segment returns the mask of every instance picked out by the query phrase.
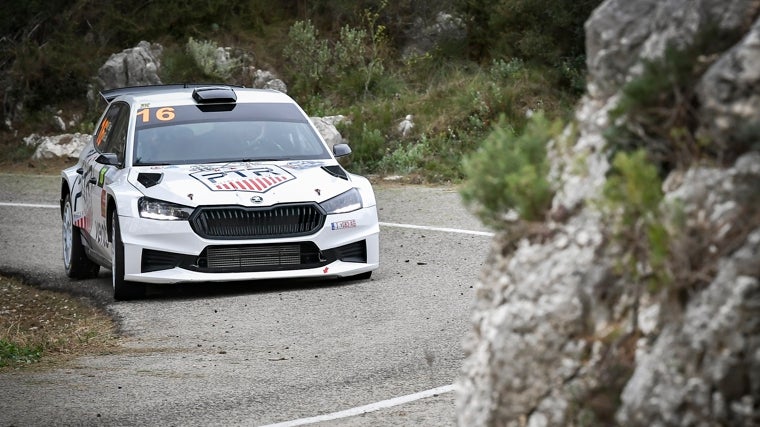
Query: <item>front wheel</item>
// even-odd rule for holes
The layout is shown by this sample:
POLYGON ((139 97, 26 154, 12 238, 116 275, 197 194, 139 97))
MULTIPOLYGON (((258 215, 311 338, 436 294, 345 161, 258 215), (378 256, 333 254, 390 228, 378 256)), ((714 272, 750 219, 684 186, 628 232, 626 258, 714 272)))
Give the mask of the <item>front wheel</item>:
POLYGON ((67 276, 76 279, 86 279, 96 277, 99 272, 100 266, 89 259, 86 254, 82 240, 81 231, 78 227, 74 226, 73 211, 73 207, 70 195, 65 196, 62 223, 63 260, 67 276))
POLYGON ((125 273, 124 264, 124 247, 121 236, 118 215, 115 209, 111 216, 111 266, 113 290, 115 300, 127 300, 140 298, 144 296, 145 290, 145 284, 126 281, 124 278, 125 273))

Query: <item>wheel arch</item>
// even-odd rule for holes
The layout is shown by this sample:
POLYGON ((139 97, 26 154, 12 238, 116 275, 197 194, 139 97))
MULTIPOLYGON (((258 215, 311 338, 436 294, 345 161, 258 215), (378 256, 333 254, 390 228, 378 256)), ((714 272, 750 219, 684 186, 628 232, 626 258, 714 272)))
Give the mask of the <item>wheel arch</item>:
POLYGON ((113 237, 111 232, 113 224, 112 225, 113 219, 113 213, 117 211, 116 201, 112 195, 108 194, 107 206, 106 215, 106 224, 107 236, 109 243, 113 243, 113 237))
POLYGON ((70 196, 71 192, 69 184, 65 178, 61 178, 60 197, 59 201, 61 218, 63 218, 65 203, 66 196, 70 196))

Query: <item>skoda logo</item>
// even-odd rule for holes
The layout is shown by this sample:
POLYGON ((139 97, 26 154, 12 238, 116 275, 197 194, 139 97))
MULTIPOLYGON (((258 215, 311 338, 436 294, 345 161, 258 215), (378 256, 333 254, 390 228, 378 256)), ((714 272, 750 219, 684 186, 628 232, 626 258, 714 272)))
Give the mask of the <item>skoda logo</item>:
POLYGON ((259 196, 254 196, 250 199, 252 203, 257 204, 262 203, 263 201, 263 197, 259 196))

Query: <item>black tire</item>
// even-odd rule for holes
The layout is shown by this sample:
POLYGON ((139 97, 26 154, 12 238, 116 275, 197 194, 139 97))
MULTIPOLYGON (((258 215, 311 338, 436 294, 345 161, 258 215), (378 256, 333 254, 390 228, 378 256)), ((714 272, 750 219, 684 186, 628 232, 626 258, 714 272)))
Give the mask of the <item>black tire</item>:
POLYGON ((67 194, 64 201, 64 208, 62 214, 62 234, 63 260, 67 276, 76 279, 87 279, 96 277, 101 267, 87 257, 82 241, 81 230, 73 224, 73 207, 71 201, 70 195, 67 194))
POLYGON ((111 255, 112 267, 111 265, 113 291, 115 300, 127 300, 136 299, 144 297, 145 291, 145 285, 141 283, 132 282, 124 280, 125 269, 124 268, 124 248, 121 236, 117 211, 113 210, 111 217, 111 255))

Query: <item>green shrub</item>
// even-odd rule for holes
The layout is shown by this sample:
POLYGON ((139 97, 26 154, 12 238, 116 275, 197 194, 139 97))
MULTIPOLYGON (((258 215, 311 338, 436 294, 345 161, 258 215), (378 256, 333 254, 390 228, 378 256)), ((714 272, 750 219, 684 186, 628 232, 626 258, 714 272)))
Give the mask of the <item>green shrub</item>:
POLYGON ((186 45, 186 50, 201 70, 209 77, 225 81, 230 79, 236 71, 239 72, 241 65, 241 61, 236 58, 230 58, 222 61, 222 57, 229 56, 224 52, 224 48, 219 47, 215 42, 207 40, 196 40, 190 37, 186 45))
POLYGON ((161 63, 160 75, 163 82, 168 83, 202 82, 208 80, 211 76, 206 75, 204 71, 197 62, 191 55, 186 48, 181 48, 178 46, 166 46, 163 52, 161 63))
POLYGON ((384 156, 386 145, 386 139, 381 131, 373 128, 367 123, 360 124, 360 132, 357 134, 352 133, 353 137, 351 139, 352 154, 348 160, 350 165, 358 171, 363 173, 376 171, 376 162, 384 156))
POLYGON ((12 365, 30 364, 39 361, 42 355, 42 348, 38 346, 32 347, 28 347, 20 346, 4 339, 0 339, 0 367, 12 365))
POLYGON ((490 59, 507 58, 520 58, 526 61, 555 68, 559 68, 568 64, 567 59, 583 57, 585 50, 585 40, 584 23, 602 0, 558 1, 548 2, 539 0, 453 0, 455 10, 462 16, 467 27, 470 54, 472 59, 483 62, 490 59))
POLYGON ((327 40, 319 38, 319 33, 310 20, 295 22, 291 27, 288 34, 288 42, 283 51, 284 57, 287 61, 287 70, 292 77, 292 90, 296 93, 308 96, 319 92, 321 83, 327 74, 332 55, 327 40))
POLYGON ((464 169, 467 179, 461 191, 464 202, 473 209, 485 223, 498 229, 503 227, 505 215, 513 209, 525 221, 541 221, 550 205, 554 191, 548 179, 549 165, 546 155, 546 146, 550 139, 558 134, 561 129, 561 122, 550 123, 541 112, 531 118, 522 134, 518 135, 502 118, 497 124, 478 150, 464 160, 464 169))
POLYGON ((427 139, 423 137, 421 141, 417 143, 405 144, 401 144, 380 159, 378 166, 379 171, 387 173, 396 173, 410 175, 418 172, 423 168, 425 159, 429 150, 426 143, 427 139))
POLYGON ((489 71, 491 78, 495 81, 509 81, 519 76, 521 73, 525 72, 525 64, 523 60, 519 58, 511 58, 508 62, 503 59, 499 59, 493 60, 489 71))
MULTIPOLYGON (((365 28, 357 28, 346 25, 341 27, 337 41, 320 37, 319 32, 310 21, 296 21, 289 30, 288 41, 283 51, 290 79, 293 83, 293 95, 307 97, 328 90, 345 105, 363 97, 372 92, 380 77, 384 74, 387 39, 385 26, 378 23, 379 13, 365 8, 362 20, 365 28)), ((386 2, 380 2, 378 8, 382 9, 386 6, 386 2)))
POLYGON ((670 237, 661 208, 661 203, 663 199, 662 184, 657 168, 648 157, 646 151, 641 149, 631 153, 619 152, 614 158, 612 171, 604 186, 602 206, 606 222, 610 224, 612 232, 612 239, 622 250, 620 261, 620 273, 637 285, 647 285, 654 292, 671 281, 666 264, 669 252, 670 237))

